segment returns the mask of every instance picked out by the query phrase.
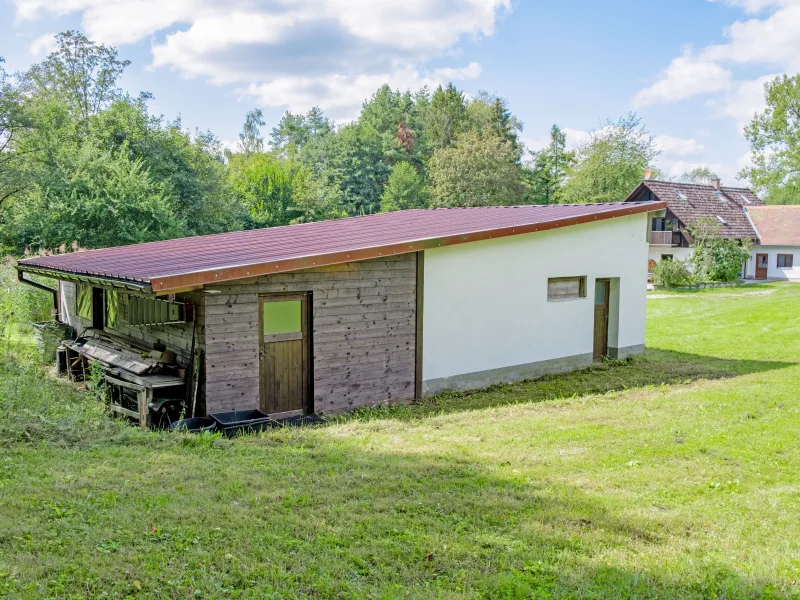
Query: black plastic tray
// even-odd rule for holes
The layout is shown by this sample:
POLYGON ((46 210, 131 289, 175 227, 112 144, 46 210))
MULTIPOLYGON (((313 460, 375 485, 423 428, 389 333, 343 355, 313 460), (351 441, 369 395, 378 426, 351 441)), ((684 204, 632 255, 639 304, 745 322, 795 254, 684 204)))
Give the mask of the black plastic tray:
POLYGON ((220 430, 228 437, 233 437, 239 434, 262 431, 274 427, 278 423, 267 415, 256 409, 246 410, 222 412, 208 414, 218 425, 218 430, 220 430))

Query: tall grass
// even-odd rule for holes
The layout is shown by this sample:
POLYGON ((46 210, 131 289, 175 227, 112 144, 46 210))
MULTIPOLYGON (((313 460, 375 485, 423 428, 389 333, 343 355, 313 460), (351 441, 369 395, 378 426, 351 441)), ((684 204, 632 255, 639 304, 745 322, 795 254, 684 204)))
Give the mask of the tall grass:
POLYGON ((80 386, 63 379, 56 378, 51 368, 42 364, 33 343, 31 323, 51 319, 52 301, 50 294, 18 282, 13 259, 0 260, 0 447, 18 444, 53 444, 57 446, 85 446, 106 439, 132 435, 132 429, 110 418, 98 387, 80 386))

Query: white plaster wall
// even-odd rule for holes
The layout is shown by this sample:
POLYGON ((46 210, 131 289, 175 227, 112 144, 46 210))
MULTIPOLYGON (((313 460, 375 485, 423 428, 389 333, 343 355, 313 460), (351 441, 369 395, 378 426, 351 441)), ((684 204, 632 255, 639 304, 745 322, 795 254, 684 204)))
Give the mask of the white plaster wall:
POLYGON ((768 268, 767 277, 770 279, 785 279, 800 280, 800 247, 796 246, 770 246, 761 245, 755 246, 747 263, 746 277, 751 278, 755 277, 755 254, 768 254, 768 268), (777 254, 793 254, 793 268, 777 268, 777 254))
POLYGON ((648 253, 648 264, 650 259, 657 263, 661 261, 661 256, 667 254, 671 254, 674 260, 684 260, 688 259, 692 252, 692 248, 661 246, 649 246, 648 253))
POLYGON ((423 379, 428 380, 593 353, 594 287, 596 278, 618 278, 619 314, 618 334, 610 332, 609 341, 614 340, 619 348, 644 344, 648 245, 645 239, 649 215, 639 214, 542 232, 458 245, 425 251, 423 322, 423 379), (587 276, 587 298, 559 301, 547 301, 548 277, 587 276))

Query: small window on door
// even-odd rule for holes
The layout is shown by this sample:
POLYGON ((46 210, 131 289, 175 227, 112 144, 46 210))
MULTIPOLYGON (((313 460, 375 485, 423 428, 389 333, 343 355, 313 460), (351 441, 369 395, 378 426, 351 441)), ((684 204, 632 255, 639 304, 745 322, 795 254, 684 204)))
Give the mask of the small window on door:
POLYGON ((556 301, 586 298, 586 276, 580 277, 570 277, 548 278, 548 301, 556 301))
POLYGON ((793 254, 777 254, 777 268, 793 268, 793 254))
POLYGON ((263 333, 265 336, 270 335, 281 335, 302 332, 301 304, 301 300, 292 300, 288 301, 271 301, 263 303, 263 333))

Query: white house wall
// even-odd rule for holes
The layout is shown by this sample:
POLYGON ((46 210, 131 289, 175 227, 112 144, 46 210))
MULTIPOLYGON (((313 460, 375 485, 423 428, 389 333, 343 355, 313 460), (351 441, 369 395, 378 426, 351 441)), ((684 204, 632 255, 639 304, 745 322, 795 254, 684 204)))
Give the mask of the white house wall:
POLYGON ((650 259, 657 263, 661 261, 663 255, 671 255, 674 260, 685 260, 689 258, 693 250, 692 248, 663 246, 649 246, 648 253, 648 263, 650 259))
POLYGON ((796 246, 771 246, 760 245, 755 246, 747 263, 746 277, 751 278, 755 278, 755 254, 768 254, 768 265, 767 278, 771 279, 800 280, 800 247, 796 246), (793 268, 777 268, 777 254, 789 254, 793 255, 793 268))
POLYGON ((542 232, 465 244, 425 251, 423 318, 423 394, 428 395, 447 389, 461 389, 540 376, 549 372, 565 371, 586 366, 592 362, 595 282, 597 278, 612 278, 609 326, 609 353, 620 358, 644 351, 648 243, 646 237, 649 215, 640 214, 542 232), (548 277, 587 276, 586 299, 547 301, 548 277))

